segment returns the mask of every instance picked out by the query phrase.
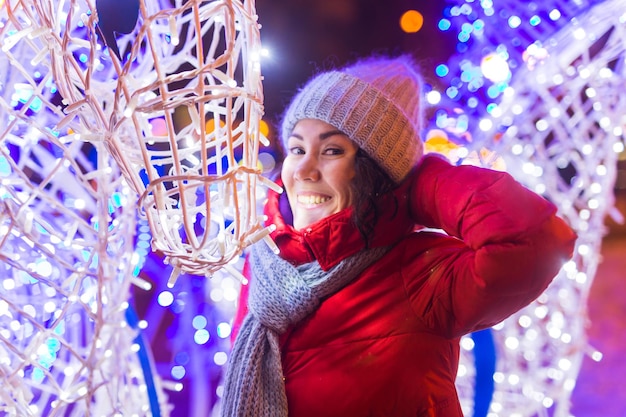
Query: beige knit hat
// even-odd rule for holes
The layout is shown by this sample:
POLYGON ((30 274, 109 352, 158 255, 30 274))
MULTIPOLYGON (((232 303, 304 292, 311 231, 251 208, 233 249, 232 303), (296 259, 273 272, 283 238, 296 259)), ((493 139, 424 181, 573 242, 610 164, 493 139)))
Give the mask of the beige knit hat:
POLYGON ((383 168, 396 183, 400 183, 423 154, 423 145, 419 137, 421 118, 420 104, 421 80, 411 59, 405 55, 397 58, 371 58, 342 69, 319 74, 311 79, 297 94, 285 112, 282 124, 282 137, 284 145, 298 120, 308 118, 321 120, 332 125, 346 134, 383 168))

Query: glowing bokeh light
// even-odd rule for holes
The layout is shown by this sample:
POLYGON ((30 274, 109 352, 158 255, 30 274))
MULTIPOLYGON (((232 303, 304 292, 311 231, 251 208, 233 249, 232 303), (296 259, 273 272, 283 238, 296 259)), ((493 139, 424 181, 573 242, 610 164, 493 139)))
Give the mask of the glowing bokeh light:
POLYGON ((480 66, 482 72, 485 77, 491 81, 496 83, 504 81, 510 78, 511 72, 510 74, 509 66, 506 60, 502 58, 502 56, 496 53, 492 53, 482 58, 480 66))
POLYGON ((438 28, 442 31, 446 31, 451 28, 451 24, 450 20, 446 19, 440 19, 438 23, 438 28))
POLYGON ((404 12, 400 18, 400 26, 403 31, 407 33, 415 33, 421 30, 424 22, 424 17, 419 11, 415 10, 409 10, 404 12))

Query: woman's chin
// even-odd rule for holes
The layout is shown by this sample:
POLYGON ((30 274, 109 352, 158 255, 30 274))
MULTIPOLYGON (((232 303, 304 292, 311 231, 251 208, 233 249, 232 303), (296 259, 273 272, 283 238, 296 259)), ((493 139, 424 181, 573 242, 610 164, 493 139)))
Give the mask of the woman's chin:
POLYGON ((332 214, 333 213, 327 212, 323 212, 321 211, 313 214, 309 208, 306 213, 300 214, 296 214, 294 220, 294 226, 297 230, 301 230, 306 228, 312 225, 322 219, 332 214))

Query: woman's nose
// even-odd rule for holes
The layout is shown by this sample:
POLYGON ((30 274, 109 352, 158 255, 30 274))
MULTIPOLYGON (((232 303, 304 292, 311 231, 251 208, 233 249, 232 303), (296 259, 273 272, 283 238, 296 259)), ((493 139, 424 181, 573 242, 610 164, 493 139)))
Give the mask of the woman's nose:
POLYGON ((295 175, 296 179, 302 181, 318 181, 320 177, 320 173, 317 159, 313 156, 309 155, 304 155, 300 160, 296 168, 295 175))

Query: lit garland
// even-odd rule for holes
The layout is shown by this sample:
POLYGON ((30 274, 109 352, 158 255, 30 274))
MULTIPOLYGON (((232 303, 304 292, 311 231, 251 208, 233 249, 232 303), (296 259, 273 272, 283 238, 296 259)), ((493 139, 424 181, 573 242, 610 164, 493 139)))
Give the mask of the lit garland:
MULTIPOLYGON (((562 2, 530 3, 522 9, 519 2, 467 2, 447 9, 447 15, 440 21, 440 28, 450 31, 455 19, 461 20, 457 48, 461 53, 435 69, 447 87, 441 93, 434 89, 429 94, 430 101, 436 105, 428 148, 447 154, 453 161, 505 169, 527 186, 557 204, 560 213, 579 234, 574 259, 565 265, 554 282, 537 301, 494 328, 498 361, 494 376, 495 388, 488 416, 541 416, 546 415, 569 416, 569 400, 577 378, 583 356, 588 353, 597 361, 602 355, 588 345, 585 333, 587 296, 598 265, 606 215, 622 220, 612 204, 618 154, 623 151, 626 105, 620 95, 625 86, 626 72, 623 63, 626 46, 626 7, 621 1, 589 2, 562 2)), ((457 383, 465 412, 471 415, 474 385, 473 342, 468 336, 462 340, 463 352, 457 383)))
MULTIPOLYGON (((136 213, 134 197, 102 150, 97 151, 81 143, 62 143, 49 128, 57 115, 44 106, 30 114, 35 101, 46 102, 45 95, 32 95, 21 108, 0 97, 2 126, 11 126, 4 132, 0 146, 0 382, 0 414, 8 416, 27 416, 142 415, 155 414, 148 400, 149 388, 145 382, 145 372, 139 364, 140 347, 136 342, 137 332, 126 324, 125 316, 128 306, 129 286, 134 282, 138 259, 133 250, 133 237, 136 213), (98 162, 87 157, 92 151, 98 162)), ((27 94, 19 89, 8 93, 27 94)))
POLYGON ((146 323, 136 322, 128 303, 131 283, 147 289, 150 285, 137 276, 147 249, 144 245, 134 250, 137 194, 151 229, 153 247, 163 252, 174 267, 170 284, 174 285, 178 272, 187 271, 209 275, 222 267, 237 274, 228 264, 236 260, 246 246, 268 235, 256 219, 256 181, 276 187, 258 176, 257 153, 262 136, 258 132, 262 103, 257 23, 253 2, 221 1, 163 1, 163 9, 155 2, 137 2, 136 18, 127 15, 134 3, 99 2, 100 11, 112 5, 125 10, 105 20, 90 1, 61 1, 0 1, 0 75, 0 106, 3 129, 0 133, 0 291, 0 411, 9 415, 167 415, 170 411, 161 387, 170 385, 151 374, 149 354, 136 336, 146 323), (192 124, 176 123, 176 111, 184 108, 192 124), (114 21, 125 21, 122 37, 114 21))
MULTIPOLYGON (((93 126, 65 122, 64 106, 51 72, 51 55, 78 69, 85 61, 84 25, 74 12, 88 9, 86 4, 59 3, 53 8, 51 3, 22 2, 2 2, 0 10, 0 37, 2 48, 0 55, 0 116, 0 230, 0 386, 0 412, 6 416, 168 415, 168 407, 152 399, 157 392, 162 402, 166 398, 161 392, 160 381, 152 379, 150 366, 139 362, 148 355, 138 339, 138 331, 127 324, 129 288, 132 283, 144 284, 136 275, 141 263, 133 241, 136 213, 136 197, 125 183, 100 143, 91 146, 83 142, 67 140, 67 134, 93 126), (76 42, 68 42, 76 35, 76 42)), ((100 75, 106 80, 112 74, 102 67, 100 75)))
MULTIPOLYGON (((140 203, 153 234, 152 248, 166 254, 166 260, 173 264, 172 285, 180 271, 209 275, 238 257, 246 246, 269 235, 256 217, 255 196, 257 181, 272 187, 277 187, 259 175, 257 161, 259 143, 265 139, 259 133, 259 123, 262 111, 259 38, 253 2, 224 1, 202 2, 177 0, 172 8, 167 1, 162 9, 154 9, 154 2, 138 2, 138 25, 131 34, 118 40, 107 34, 119 16, 113 10, 100 16, 74 1, 69 9, 67 29, 48 46, 55 52, 49 56, 52 76, 65 105, 63 118, 56 128, 72 127, 71 132, 61 140, 103 141, 117 161, 130 186, 140 195, 140 203), (98 42, 99 30, 105 31, 104 36, 110 51, 122 51, 106 55, 98 42), (87 33, 87 42, 67 32, 80 25, 87 33), (181 114, 192 122, 186 123, 177 120, 181 114), (108 69, 109 78, 102 77, 102 68, 108 69)), ((43 21, 42 27, 34 32, 40 40, 50 36, 43 21)))
MULTIPOLYGON (((185 272, 209 276, 223 267, 233 274, 239 273, 228 264, 237 260, 245 247, 263 238, 270 244, 269 229, 263 228, 256 214, 256 193, 258 183, 278 189, 276 185, 260 176, 257 157, 260 144, 267 141, 258 131, 263 108, 260 67, 261 49, 253 2, 225 1, 178 1, 173 8, 150 14, 145 3, 140 1, 140 26, 132 36, 132 44, 123 64, 111 56, 118 77, 109 104, 113 109, 102 136, 132 187, 140 194, 140 203, 152 230, 152 248, 166 255, 166 259, 174 268, 169 285, 174 285, 178 273, 185 272), (182 114, 190 123, 177 121, 177 114, 182 114)), ((90 102, 103 97, 84 98, 90 102)), ((90 49, 97 49, 93 40, 90 49)))

